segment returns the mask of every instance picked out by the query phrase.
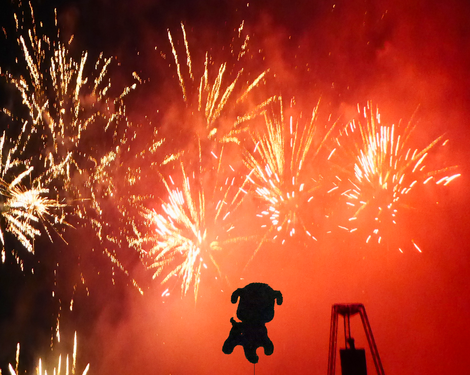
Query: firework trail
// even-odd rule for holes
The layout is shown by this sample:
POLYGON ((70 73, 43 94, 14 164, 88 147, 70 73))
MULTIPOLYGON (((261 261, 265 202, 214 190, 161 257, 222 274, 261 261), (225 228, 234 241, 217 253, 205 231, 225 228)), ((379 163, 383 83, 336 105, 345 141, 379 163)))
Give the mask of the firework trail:
MULTIPOLYGON (((4 232, 12 233, 28 251, 33 251, 34 241, 44 228, 52 242, 51 227, 63 240, 65 227, 80 226, 85 233, 92 231, 100 242, 100 250, 110 262, 111 278, 114 284, 115 268, 131 278, 124 261, 117 256, 122 253, 112 225, 119 216, 110 208, 116 201, 121 179, 115 174, 122 172, 121 165, 136 133, 127 118, 124 98, 137 84, 117 90, 111 83, 109 72, 114 60, 100 55, 96 61, 90 62, 86 51, 75 54, 72 47, 73 36, 66 44, 61 41, 55 13, 53 32, 46 34, 42 21, 36 22, 32 6, 23 10, 20 3, 18 10, 14 15, 18 49, 14 72, 0 71, 2 77, 14 91, 11 100, 20 102, 2 110, 10 123, 7 135, 15 140, 10 147, 6 134, 2 141, 2 157, 0 183, 1 215, 1 239, 4 244, 4 232)), ((89 293, 85 275, 93 267, 84 267, 85 259, 96 259, 94 249, 87 248, 83 252, 83 244, 64 252, 59 247, 52 247, 37 259, 42 268, 52 267, 53 276, 51 288, 57 315, 55 334, 59 342, 63 302, 70 300, 69 308, 72 312, 77 288, 84 288, 89 293)), ((21 257, 13 250, 17 262, 23 267, 21 257)), ((97 239, 93 238, 86 242, 91 245, 97 239)), ((4 248, 2 254, 3 262, 7 253, 4 248)), ((140 78, 134 73, 134 79, 140 82, 140 78)), ((55 339, 51 335, 51 347, 55 339)), ((131 279, 137 288, 136 280, 131 279)))
MULTIPOLYGON (((28 160, 17 158, 19 144, 8 139, 4 133, 0 140, 0 213, 2 218, 0 226, 0 238, 2 246, 2 259, 5 263, 5 232, 11 233, 23 246, 28 252, 34 252, 34 239, 42 234, 40 228, 42 226, 50 238, 48 228, 55 228, 67 224, 64 219, 64 205, 57 200, 48 197, 49 190, 44 186, 39 178, 32 179, 33 167, 29 165, 28 160)), ((21 258, 12 250, 14 257, 23 269, 21 258)))
MULTIPOLYGON (((191 127, 189 132, 196 132, 197 139, 226 143, 233 142, 239 144, 241 135, 247 128, 244 123, 258 114, 263 107, 264 102, 248 110, 242 104, 247 101, 249 94, 265 80, 268 70, 263 71, 253 80, 244 79, 244 68, 227 67, 227 62, 222 63, 214 72, 212 68, 215 64, 208 52, 206 52, 203 71, 199 79, 194 78, 193 65, 184 24, 181 25, 185 50, 187 71, 183 73, 183 68, 171 33, 168 29, 168 36, 171 46, 183 99, 187 107, 187 112, 191 113, 191 117, 187 122, 191 127), (233 79, 231 71, 236 71, 236 75, 233 79), (197 113, 197 117, 192 116, 197 113)), ((233 38, 232 43, 236 40, 243 42, 235 59, 239 63, 248 50, 249 35, 242 38, 243 22, 238 30, 238 38, 233 38)), ((236 47, 232 44, 230 48, 234 57, 236 47)))
MULTIPOLYGON (((143 234, 135 227, 135 233, 129 244, 139 250, 147 261, 148 267, 155 270, 154 277, 163 276, 162 285, 176 275, 181 281, 181 294, 186 296, 192 284, 194 288, 194 295, 197 300, 202 271, 213 265, 218 274, 221 278, 221 272, 214 253, 221 251, 229 245, 246 239, 233 234, 234 226, 232 218, 233 213, 240 205, 245 194, 237 184, 237 176, 235 172, 230 176, 220 174, 222 155, 212 155, 216 165, 213 170, 209 171, 202 167, 201 153, 199 153, 199 165, 197 169, 191 168, 189 173, 182 160, 174 175, 167 178, 161 176, 168 198, 163 200, 159 209, 149 209, 143 208, 141 214, 145 221, 144 227, 151 228, 151 233, 146 230, 143 234)), ((162 295, 169 295, 168 288, 162 295)))
POLYGON ((299 231, 306 233, 310 238, 316 239, 309 228, 313 223, 312 212, 318 204, 317 193, 324 188, 325 182, 321 172, 322 161, 326 161, 326 154, 323 159, 323 151, 325 144, 329 139, 335 124, 321 133, 322 130, 318 124, 318 113, 319 101, 313 110, 312 116, 305 122, 300 115, 295 120, 294 116, 285 117, 282 98, 278 97, 273 100, 272 104, 264 113, 264 126, 261 131, 253 130, 251 134, 255 146, 253 151, 246 154, 245 162, 250 171, 247 178, 251 183, 255 193, 262 203, 262 209, 256 215, 264 220, 263 227, 267 228, 266 239, 274 239, 279 238, 283 245, 287 237, 292 237, 299 231))
MULTIPOLYGON (((349 225, 341 227, 351 232, 357 231, 358 227, 371 228, 366 239, 366 244, 375 239, 379 244, 385 236, 390 242, 398 231, 396 227, 398 213, 404 209, 412 207, 410 192, 414 191, 419 186, 434 182, 438 184, 447 185, 461 174, 449 174, 453 168, 432 169, 426 165, 429 153, 448 143, 440 136, 422 148, 416 148, 412 146, 415 127, 412 118, 404 127, 401 122, 397 125, 382 124, 379 110, 369 102, 362 110, 358 107, 360 119, 351 121, 344 129, 341 136, 337 138, 338 147, 332 158, 338 164, 342 164, 341 171, 345 176, 338 179, 350 185, 345 189, 343 184, 339 183, 341 195, 346 199, 346 203, 353 212, 349 219, 349 225)), ((417 250, 422 251, 413 239, 411 241, 417 250)))
POLYGON ((88 75, 88 53, 84 51, 78 60, 73 57, 70 48, 72 39, 67 43, 62 43, 59 38, 59 30, 56 23, 57 36, 53 38, 41 34, 34 17, 33 9, 30 4, 31 27, 26 28, 24 11, 20 17, 15 13, 16 29, 19 36, 17 40, 22 56, 17 60, 27 74, 16 76, 8 72, 4 74, 7 82, 17 89, 27 114, 23 116, 18 116, 4 109, 14 120, 22 122, 22 131, 19 137, 22 150, 25 155, 29 155, 31 164, 45 186, 50 186, 56 195, 66 199, 69 204, 74 203, 76 217, 87 217, 86 205, 77 203, 89 202, 95 213, 100 213, 99 198, 108 194, 110 189, 102 189, 109 181, 104 179, 103 170, 113 162, 123 140, 119 125, 128 126, 123 98, 135 85, 126 88, 114 98, 111 94, 113 90, 107 75, 112 59, 100 56, 94 64, 92 72, 88 75))
MULTIPOLYGON (((14 14, 18 46, 20 55, 17 59, 21 75, 7 72, 2 75, 8 84, 15 88, 23 107, 16 111, 3 110, 15 124, 10 129, 22 129, 16 136, 18 140, 16 146, 19 164, 27 165, 29 173, 23 176, 35 180, 36 195, 40 194, 43 199, 42 204, 54 205, 61 201, 62 215, 59 222, 77 222, 82 227, 90 226, 101 242, 111 242, 110 249, 104 248, 104 252, 119 269, 124 266, 117 260, 115 249, 117 240, 109 233, 113 216, 108 214, 110 204, 114 203, 121 181, 117 174, 122 172, 121 165, 135 137, 135 132, 127 118, 123 99, 137 84, 117 91, 112 85, 108 74, 113 58, 104 58, 102 53, 92 65, 88 61, 88 52, 82 52, 79 58, 74 57, 71 47, 73 37, 66 43, 61 42, 56 13, 54 18, 56 35, 49 36, 43 33, 43 23, 35 20, 33 8, 29 4, 29 12, 22 9, 20 4, 21 11, 14 14)), ((31 237, 32 233, 28 226, 21 226, 17 232, 18 237, 31 237)), ((134 79, 141 82, 135 72, 134 79)), ((23 244, 30 246, 23 238, 23 244)))
MULTIPOLYGON (((62 355, 59 355, 57 366, 52 369, 52 374, 57 375, 63 374, 62 370, 64 370, 66 374, 75 374, 77 370, 76 368, 77 356, 77 335, 75 331, 72 359, 71 357, 72 362, 70 365, 69 355, 67 355, 65 360, 65 364, 63 364, 62 359, 62 355)), ((15 368, 9 363, 9 369, 10 375, 20 375, 19 368, 20 345, 18 343, 16 354, 16 363, 15 368)), ((36 368, 36 375, 47 375, 47 370, 45 369, 41 359, 39 359, 38 364, 36 368)), ((89 363, 81 374, 86 375, 89 370, 89 363)))
MULTIPOLYGON (((184 106, 178 110, 177 126, 189 141, 184 146, 183 151, 176 146, 178 140, 172 127, 164 146, 172 150, 159 167, 169 168, 176 163, 175 173, 168 177, 160 171, 159 175, 168 199, 162 200, 161 209, 151 208, 156 198, 142 195, 132 195, 133 206, 138 208, 141 217, 130 220, 134 233, 128 237, 129 244, 141 253, 148 267, 155 270, 154 277, 162 277, 162 283, 166 283, 174 276, 181 280, 181 293, 186 296, 192 284, 197 299, 202 271, 213 265, 219 278, 222 273, 214 255, 228 245, 245 239, 233 235, 232 213, 239 207, 245 194, 241 191, 245 179, 226 160, 233 161, 236 155, 241 156, 240 137, 247 127, 242 124, 256 116, 267 101, 248 110, 245 102, 250 93, 264 80, 267 71, 262 72, 254 80, 243 82, 243 69, 230 68, 223 62, 214 73, 211 68, 215 64, 206 52, 201 77, 196 79, 185 28, 181 23, 186 64, 182 63, 170 30, 168 35, 184 106), (235 78, 228 72, 236 70, 235 78)), ((237 58, 238 63, 246 52, 249 38, 245 36, 237 58)), ((240 40, 243 28, 242 23, 238 35, 240 40)), ((154 175, 146 178, 154 180, 154 175)), ((230 45, 232 52, 235 47, 230 45)), ((164 294, 169 294, 167 289, 164 294)))

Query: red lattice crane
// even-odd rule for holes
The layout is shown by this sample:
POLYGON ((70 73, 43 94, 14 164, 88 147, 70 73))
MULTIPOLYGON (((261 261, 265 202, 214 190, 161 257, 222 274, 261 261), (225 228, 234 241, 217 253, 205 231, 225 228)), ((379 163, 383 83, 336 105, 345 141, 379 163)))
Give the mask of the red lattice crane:
POLYGON ((384 375, 384 371, 380 359, 379 355, 365 309, 363 304, 355 303, 351 304, 337 304, 333 305, 332 310, 330 332, 329 354, 328 363, 328 375, 335 375, 336 352, 337 344, 338 322, 338 316, 341 315, 344 320, 345 348, 340 350, 341 363, 342 371, 342 375, 367 375, 367 372, 364 349, 355 349, 354 340, 351 336, 350 321, 351 316, 358 314, 360 315, 369 346, 374 362, 377 375, 384 375))

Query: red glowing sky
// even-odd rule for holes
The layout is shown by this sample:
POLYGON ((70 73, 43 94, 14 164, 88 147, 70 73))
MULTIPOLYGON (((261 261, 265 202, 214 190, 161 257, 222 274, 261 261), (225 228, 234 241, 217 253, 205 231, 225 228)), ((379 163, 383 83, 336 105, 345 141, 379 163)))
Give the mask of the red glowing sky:
MULTIPOLYGON (((65 33, 75 33, 77 44, 84 48, 116 55, 125 68, 138 71, 141 77, 151 80, 129 107, 130 116, 155 118, 155 123, 172 117, 154 113, 166 88, 174 86, 172 93, 179 94, 176 77, 165 77, 165 70, 154 68, 161 49, 167 50, 166 29, 179 27, 180 20, 185 22, 192 48, 225 42, 230 31, 244 19, 246 28, 265 57, 263 64, 275 72, 274 85, 284 96, 295 95, 301 103, 315 103, 320 95, 332 111, 348 116, 358 103, 370 99, 379 105, 384 115, 394 119, 409 118, 419 105, 420 131, 425 139, 444 133, 450 141, 452 164, 458 164, 463 176, 438 193, 439 204, 420 205, 420 213, 413 216, 413 228, 423 250, 420 254, 411 247, 402 253, 395 249, 379 249, 342 238, 325 238, 321 243, 296 241, 281 245, 266 245, 256 255, 243 272, 232 278, 229 285, 210 276, 202 279, 197 303, 189 296, 182 298, 175 292, 169 297, 161 298, 162 289, 157 283, 141 297, 131 286, 119 292, 110 292, 104 287, 86 303, 101 303, 92 311, 90 320, 81 319, 78 327, 80 360, 91 363, 90 374, 142 373, 163 374, 249 374, 254 370, 239 346, 230 356, 222 353, 222 344, 228 336, 236 306, 230 303, 230 292, 253 281, 265 282, 283 293, 284 304, 276 307, 275 318, 266 327, 275 347, 272 357, 261 355, 255 374, 326 374, 331 306, 335 303, 359 302, 365 305, 385 372, 391 374, 465 374, 470 365, 466 345, 470 332, 467 321, 470 309, 470 260, 467 229, 470 222, 468 186, 469 161, 470 41, 470 7, 466 1, 305 1, 294 6, 291 1, 231 2, 202 1, 194 2, 139 1, 91 1, 67 2, 59 6, 59 23, 65 33), (80 342, 81 329, 86 332, 80 342)), ((357 347, 366 346, 360 325, 353 323, 357 347)))

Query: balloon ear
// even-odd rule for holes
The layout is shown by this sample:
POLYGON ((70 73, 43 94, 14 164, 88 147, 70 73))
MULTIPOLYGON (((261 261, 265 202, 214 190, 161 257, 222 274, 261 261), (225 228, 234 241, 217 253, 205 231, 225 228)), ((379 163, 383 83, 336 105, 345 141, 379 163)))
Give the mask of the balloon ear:
POLYGON ((239 288, 233 292, 231 297, 231 301, 233 305, 234 304, 238 302, 237 301, 239 297, 240 296, 241 296, 242 289, 239 288))
POLYGON ((274 298, 275 298, 278 305, 281 305, 283 302, 283 297, 280 291, 274 291, 274 298))

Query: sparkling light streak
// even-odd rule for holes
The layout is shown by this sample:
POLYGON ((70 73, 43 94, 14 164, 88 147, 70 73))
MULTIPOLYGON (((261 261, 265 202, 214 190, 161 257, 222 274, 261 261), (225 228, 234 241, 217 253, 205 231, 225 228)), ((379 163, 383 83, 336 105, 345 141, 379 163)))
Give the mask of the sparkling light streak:
POLYGON ((311 228, 313 219, 310 215, 315 208, 315 191, 324 185, 319 166, 322 157, 321 152, 329 138, 334 125, 322 132, 318 122, 319 101, 314 108, 311 117, 304 121, 301 115, 295 117, 291 115, 287 119, 284 113, 282 97, 274 98, 270 106, 264 112, 264 125, 262 130, 254 129, 251 133, 255 147, 253 151, 246 154, 246 164, 250 171, 246 179, 251 182, 257 196, 262 202, 262 208, 257 216, 269 220, 269 225, 264 222, 263 227, 268 228, 267 236, 273 239, 279 238, 283 244, 287 236, 291 237, 301 231, 316 240, 311 228))
MULTIPOLYGON (((203 71, 198 81, 194 78, 193 65, 184 25, 181 24, 185 49, 187 72, 183 72, 182 66, 170 30, 168 30, 168 36, 171 46, 183 99, 191 113, 199 113, 201 120, 193 118, 190 121, 193 130, 197 130, 197 138, 224 143, 233 142, 240 144, 239 136, 247 129, 242 124, 256 115, 264 105, 263 102, 247 113, 243 113, 229 120, 220 118, 223 113, 233 111, 245 101, 252 90, 260 85, 266 77, 268 70, 263 71, 252 81, 243 80, 244 68, 238 70, 235 77, 230 77, 228 62, 221 63, 214 74, 212 67, 215 63, 210 55, 206 51, 203 71), (201 126, 197 123, 201 121, 201 126)), ((236 59, 238 63, 246 52, 249 39, 246 35, 236 59)), ((243 29, 243 23, 239 30, 239 40, 243 29)), ((232 54, 235 48, 231 45, 232 54)))
MULTIPOLYGON (((48 372, 55 375, 59 375, 65 373, 66 375, 71 374, 77 374, 77 334, 75 331, 74 340, 73 351, 71 361, 67 353, 64 364, 62 360, 62 355, 59 355, 57 366, 53 367, 52 372, 48 372)), ((9 363, 9 371, 10 375, 20 375, 19 368, 20 344, 18 344, 16 354, 16 361, 15 368, 9 363)), ((47 375, 48 373, 46 367, 43 363, 41 357, 38 361, 38 364, 36 368, 36 375, 47 375)), ((90 366, 88 363, 81 375, 85 375, 88 373, 90 366)))
MULTIPOLYGON (((226 246, 246 239, 232 234, 235 227, 232 218, 233 211, 239 207, 245 195, 237 185, 237 176, 221 176, 222 154, 213 158, 215 165, 212 171, 203 170, 201 164, 189 172, 181 160, 179 167, 174 175, 162 179, 168 198, 163 200, 159 208, 144 208, 141 213, 145 221, 144 227, 153 229, 143 233, 135 226, 135 235, 129 239, 130 245, 142 252, 150 269, 154 269, 154 278, 163 276, 162 285, 174 277, 178 277, 181 281, 181 294, 186 296, 192 284, 194 288, 194 295, 196 300, 203 270, 213 266, 219 276, 223 275, 216 260, 215 253, 223 250, 226 246)), ((161 295, 169 295, 168 289, 161 295)))
POLYGON ((460 175, 425 167, 429 152, 445 141, 440 137, 421 148, 412 148, 411 141, 414 125, 381 125, 379 113, 369 104, 361 114, 361 120, 349 123, 337 138, 331 135, 337 124, 328 126, 319 122, 319 103, 314 106, 311 116, 305 116, 291 104, 286 111, 281 97, 264 96, 259 105, 251 96, 267 79, 268 71, 250 72, 240 64, 248 57, 250 37, 243 35, 244 22, 238 30, 238 35, 227 49, 236 62, 217 63, 212 51, 201 55, 191 49, 185 27, 181 23, 182 41, 178 42, 168 29, 171 66, 175 71, 179 99, 171 102, 177 109, 163 118, 170 123, 159 124, 147 139, 135 141, 137 133, 127 118, 124 98, 136 85, 117 90, 110 84, 109 69, 113 59, 100 55, 92 67, 85 50, 77 58, 71 47, 72 39, 65 44, 57 37, 42 35, 30 6, 32 27, 25 27, 25 16, 15 16, 20 50, 19 65, 27 74, 4 73, 3 77, 14 87, 26 114, 3 110, 20 131, 10 153, 6 147, 3 153, 13 160, 16 170, 5 161, 0 184, 2 225, 0 235, 3 243, 5 231, 11 233, 30 251, 39 232, 37 222, 48 228, 63 224, 71 217, 82 225, 92 227, 100 242, 101 250, 111 261, 112 265, 129 274, 118 255, 118 249, 135 248, 148 266, 166 283, 173 277, 180 277, 182 294, 186 295, 192 285, 197 298, 202 269, 212 265, 220 276, 221 272, 214 256, 215 251, 242 237, 231 237, 235 227, 232 212, 242 206, 243 197, 249 194, 255 195, 262 224, 260 247, 265 240, 276 240, 282 243, 300 233, 316 240, 327 212, 324 208, 337 194, 353 212, 339 227, 349 232, 363 232, 359 229, 368 227, 366 241, 383 242, 395 221, 400 208, 411 204, 407 198, 417 187, 432 182, 445 186, 460 175), (337 177, 324 173, 330 160, 339 167, 337 177), (204 57, 199 64, 193 64, 193 56, 204 57), (165 142, 160 137, 160 130, 168 132, 165 142), (158 183, 163 184, 164 198, 159 193, 158 183), (254 147, 248 150, 247 141, 250 137, 254 147), (176 163, 176 172, 166 173, 176 163), (155 201, 161 201, 161 207, 155 208, 155 201), (336 148, 326 146, 336 141, 336 148), (240 149, 247 150, 242 158, 240 149))
MULTIPOLYGON (((412 118, 405 126, 401 123, 389 125, 382 122, 378 109, 369 102, 361 111, 358 105, 359 120, 353 120, 343 129, 342 134, 337 140, 338 148, 335 155, 343 159, 336 159, 339 168, 345 176, 340 180, 350 185, 342 191, 342 196, 346 198, 346 204, 354 211, 349 220, 350 225, 345 228, 352 232, 361 227, 370 228, 366 238, 366 244, 373 240, 380 244, 384 238, 388 241, 392 241, 393 237, 400 237, 396 226, 398 221, 397 216, 402 209, 412 207, 413 203, 410 193, 420 186, 432 181, 438 184, 446 185, 461 174, 443 175, 449 173, 453 168, 435 169, 426 165, 426 161, 430 152, 447 143, 441 136, 421 148, 416 148, 411 145, 417 141, 412 138, 415 128, 412 118)), ((412 238, 413 246, 421 253, 420 249, 412 238)))
MULTIPOLYGON (((28 160, 17 158, 20 153, 18 149, 18 142, 14 143, 4 133, 0 139, 0 212, 2 219, 0 227, 0 236, 3 252, 5 251, 5 238, 4 233, 8 232, 14 235, 27 251, 34 252, 34 239, 41 235, 41 226, 49 236, 48 228, 56 228, 65 223, 63 209, 65 205, 56 200, 48 197, 49 190, 41 183, 41 176, 33 179, 34 168, 28 164, 28 160)), ((22 264, 20 257, 14 252, 18 263, 22 264)))
MULTIPOLYGON (((1 200, 1 225, 0 240, 5 243, 4 232, 11 232, 29 252, 34 251, 34 241, 44 228, 52 242, 51 227, 63 240, 65 225, 92 229, 100 243, 100 251, 111 259, 112 281, 116 267, 129 276, 124 266, 115 256, 117 246, 108 230, 114 217, 104 210, 109 207, 111 198, 117 193, 115 172, 119 171, 120 161, 133 136, 123 99, 137 84, 117 89, 112 84, 108 73, 114 58, 105 58, 101 53, 94 63, 89 62, 88 51, 75 53, 72 46, 73 36, 66 44, 61 41, 55 13, 55 26, 48 25, 49 34, 45 34, 45 27, 41 21, 36 21, 32 5, 23 9, 21 2, 15 17, 18 56, 13 71, 2 72, 1 76, 12 89, 11 99, 13 106, 0 110, 7 115, 8 127, 1 143, 2 150, 0 190, 1 200), (10 142, 8 136, 16 141, 10 142)), ((53 249, 45 255, 54 267, 53 273, 54 283, 52 296, 58 300, 56 335, 59 340, 59 324, 62 302, 65 296, 56 292, 67 289, 60 286, 60 250, 53 249)), ((67 262, 81 268, 79 248, 78 253, 69 251, 67 262)), ((83 269, 73 274, 81 277, 74 286, 85 283, 83 269)), ((12 249, 14 255, 23 270, 22 258, 12 249)), ((97 240, 90 238, 88 251, 94 251, 92 242, 97 240)), ((4 250, 1 257, 4 262, 8 252, 4 250)), ((134 80, 141 81, 135 72, 134 80)), ((72 293, 70 307, 74 302, 72 293)))
MULTIPOLYGON (((248 100, 249 94, 264 81, 267 71, 260 72, 253 81, 244 79, 244 68, 236 69, 235 65, 241 61, 248 48, 249 37, 242 38, 243 25, 238 29, 238 39, 234 38, 230 46, 231 54, 236 61, 233 67, 224 61, 214 69, 215 63, 207 51, 202 66, 193 63, 185 27, 181 23, 185 59, 181 58, 172 34, 168 29, 168 37, 176 68, 176 74, 181 91, 183 108, 177 103, 178 109, 175 121, 187 141, 182 150, 175 146, 179 141, 170 133, 164 148, 170 147, 171 156, 164 163, 169 169, 177 159, 176 173, 159 172, 168 199, 163 199, 160 209, 154 208, 147 198, 136 196, 134 206, 139 208, 143 222, 137 218, 130 220, 133 226, 134 233, 129 236, 129 245, 139 251, 148 267, 155 270, 153 278, 162 277, 162 284, 174 277, 181 279, 181 292, 184 296, 194 284, 194 295, 197 300, 202 271, 207 268, 214 268, 218 276, 223 275, 214 254, 230 244, 244 239, 233 235, 234 225, 231 212, 239 207, 246 193, 243 189, 244 177, 225 160, 240 157, 240 135, 248 129, 245 123, 257 115, 269 100, 252 107, 248 100), (240 51, 236 56, 235 40, 242 40, 240 51)), ((167 289, 162 296, 171 294, 167 289)))
POLYGON ((22 131, 19 137, 19 146, 23 155, 28 155, 30 164, 41 177, 42 184, 50 187, 52 193, 61 198, 66 199, 69 206, 73 205, 75 216, 81 218, 87 216, 87 206, 91 207, 95 215, 101 212, 99 202, 100 194, 107 195, 110 190, 102 190, 104 168, 115 161, 115 155, 123 141, 124 128, 128 127, 123 99, 135 85, 127 87, 115 96, 107 73, 113 58, 104 58, 101 53, 90 72, 87 52, 83 52, 80 58, 75 58, 71 52, 70 47, 73 37, 66 45, 60 41, 57 25, 57 37, 42 35, 35 20, 33 9, 30 5, 31 26, 25 27, 26 17, 23 10, 21 17, 15 16, 18 37, 17 41, 22 55, 18 59, 19 65, 27 74, 18 75, 8 72, 3 75, 8 83, 16 89, 24 106, 19 115, 4 109, 14 122, 20 122, 22 131), (101 143, 101 147, 96 147, 96 143, 101 143))

